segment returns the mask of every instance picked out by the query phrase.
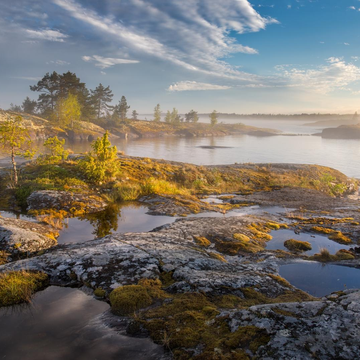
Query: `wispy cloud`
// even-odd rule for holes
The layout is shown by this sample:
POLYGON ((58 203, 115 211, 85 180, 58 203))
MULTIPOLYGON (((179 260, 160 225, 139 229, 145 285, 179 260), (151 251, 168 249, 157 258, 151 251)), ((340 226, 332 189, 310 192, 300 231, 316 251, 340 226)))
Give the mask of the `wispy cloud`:
POLYGON ((218 85, 193 81, 182 81, 176 83, 169 86, 168 91, 190 91, 211 90, 224 90, 232 88, 229 86, 218 85))
POLYGON ((347 63, 343 58, 330 57, 325 65, 324 65, 310 69, 305 69, 284 65, 278 66, 279 75, 289 80, 291 86, 304 88, 308 90, 324 94, 331 92, 338 89, 344 89, 351 84, 360 80, 360 68, 351 63, 347 63))
POLYGON ((24 80, 31 81, 37 81, 41 80, 41 77, 32 77, 24 76, 21 76, 17 77, 11 77, 14 79, 24 80))
POLYGON ((70 62, 69 62, 62 60, 57 60, 53 61, 50 61, 46 63, 48 64, 52 64, 60 66, 70 65, 70 62))
POLYGON ((100 69, 104 69, 120 64, 135 64, 140 62, 138 60, 134 60, 115 58, 106 58, 98 55, 94 55, 92 56, 83 56, 82 59, 87 62, 94 62, 96 66, 102 68, 100 69))
POLYGON ((42 30, 35 30, 27 29, 25 30, 27 37, 28 37, 32 39, 43 40, 58 42, 64 42, 66 38, 70 37, 69 36, 60 32, 61 31, 48 29, 42 30))
POLYGON ((234 33, 242 34, 248 32, 255 32, 265 29, 267 25, 277 23, 275 19, 263 17, 256 12, 248 0, 222 0, 221 3, 209 0, 168 1, 165 6, 163 0, 154 0, 150 2, 142 0, 127 0, 119 4, 115 2, 108 3, 108 11, 112 16, 104 16, 79 4, 73 0, 52 0, 56 4, 66 10, 71 16, 91 26, 96 33, 118 41, 119 45, 127 48, 130 53, 143 53, 169 61, 189 70, 219 76, 243 80, 249 80, 248 75, 235 69, 224 60, 233 53, 258 54, 257 49, 238 43, 234 33))

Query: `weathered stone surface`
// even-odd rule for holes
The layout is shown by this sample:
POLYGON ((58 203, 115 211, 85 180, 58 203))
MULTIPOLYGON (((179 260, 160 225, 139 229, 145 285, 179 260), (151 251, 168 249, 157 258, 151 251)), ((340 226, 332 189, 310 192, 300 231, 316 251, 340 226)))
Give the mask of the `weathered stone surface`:
MULTIPOLYGON (((263 252, 259 255, 235 256, 227 256, 223 254, 223 260, 211 257, 211 254, 219 254, 215 249, 213 244, 207 247, 200 246, 195 240, 194 236, 225 236, 237 232, 246 232, 246 225, 258 219, 254 217, 236 218, 198 218, 182 219, 151 233, 131 233, 112 235, 99 239, 86 242, 55 247, 45 254, 0 266, 0 272, 25 268, 29 270, 40 270, 49 273, 51 284, 74 285, 84 283, 93 288, 100 287, 108 292, 119 286, 137 283, 142 278, 159 278, 163 272, 171 272, 174 283, 167 287, 169 293, 199 292, 211 296, 231 294, 243 297, 242 289, 249 287, 271 299, 295 290, 290 285, 276 277, 279 261, 271 252, 263 252)), ((218 317, 227 322, 232 332, 244 326, 253 326, 265 330, 271 339, 267 344, 259 347, 254 354, 248 354, 263 359, 311 359, 315 357, 322 359, 357 359, 360 344, 359 335, 360 317, 360 291, 346 291, 332 294, 318 301, 259 305, 244 309, 222 310, 218 317)))
POLYGON ((23 220, 0 218, 0 249, 8 253, 15 255, 36 253, 36 252, 50 248, 58 244, 54 238, 45 235, 46 233, 50 233, 51 231, 48 227, 35 223, 23 220))
POLYGON ((257 358, 266 359, 330 359, 355 359, 359 357, 360 341, 359 335, 360 331, 360 290, 347 290, 338 294, 334 293, 318 301, 312 302, 277 304, 259 305, 253 306, 246 310, 239 310, 224 312, 218 316, 228 316, 228 322, 232 331, 236 331, 239 327, 252 325, 266 330, 270 336, 270 340, 268 344, 259 348, 256 354, 257 358))
POLYGON ((105 208, 107 204, 101 197, 93 194, 84 194, 72 193, 64 191, 43 190, 34 192, 27 198, 28 210, 54 209, 63 210, 70 212, 82 211, 85 213, 90 213, 99 211, 105 208))

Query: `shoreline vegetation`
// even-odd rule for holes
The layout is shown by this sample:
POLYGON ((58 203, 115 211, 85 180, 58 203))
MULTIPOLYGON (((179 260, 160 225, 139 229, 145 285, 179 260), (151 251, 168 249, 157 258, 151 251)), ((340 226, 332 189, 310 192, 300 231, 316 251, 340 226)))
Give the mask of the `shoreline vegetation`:
MULTIPOLYGON (((286 358, 295 350, 305 356, 317 351, 320 357, 330 351, 321 338, 315 346, 292 335, 287 337, 288 345, 279 347, 277 337, 285 319, 302 326, 302 334, 311 334, 312 328, 300 321, 309 317, 326 331, 336 319, 329 321, 329 314, 339 311, 348 331, 343 333, 331 351, 339 352, 349 338, 356 334, 355 304, 360 298, 360 291, 346 290, 320 300, 296 288, 278 274, 279 265, 294 261, 313 261, 328 262, 357 267, 360 261, 356 248, 359 231, 360 214, 356 202, 346 198, 358 190, 358 182, 331 168, 315 165, 275 164, 244 164, 201 166, 171 161, 125 156, 112 146, 110 133, 98 128, 85 135, 94 137, 90 152, 71 156, 64 148, 64 143, 43 119, 25 119, 38 127, 25 126, 29 133, 21 132, 27 143, 10 141, 0 132, 1 145, 8 151, 23 155, 31 148, 31 138, 44 139, 47 152, 22 165, 1 171, 0 208, 4 210, 21 210, 37 221, 0 218, 0 291, 9 295, 1 305, 6 306, 31 301, 31 296, 48 285, 85 286, 92 290, 96 298, 109 302, 115 315, 121 316, 127 333, 132 336, 147 336, 162 346, 175 359, 249 359, 255 357, 286 358), (119 204, 135 200, 148 204, 150 213, 183 217, 173 223, 146 233, 111 234, 111 226, 119 204), (310 245, 290 238, 286 244, 289 251, 266 249, 266 243, 272 239, 272 233, 282 229, 291 229, 296 234, 302 232, 321 233, 340 244, 353 245, 353 250, 339 250, 334 256, 325 249, 311 257, 303 253, 310 245), (85 242, 58 246, 56 240, 67 218, 89 216, 97 223, 96 239, 85 242), (220 214, 254 204, 286 207, 293 210, 282 215, 270 214, 259 216, 186 218, 190 213, 215 212, 220 214), (205 196, 227 194, 218 205, 202 201, 205 196), (270 328, 257 325, 266 320, 272 324, 270 328), (346 310, 341 304, 348 300, 346 310)), ((178 135, 191 130, 200 134, 228 131, 253 131, 253 128, 242 125, 171 124, 155 123, 156 134, 172 131, 178 135)), ((130 129, 131 133, 152 134, 154 123, 133 120, 131 124, 122 124, 117 136, 130 129)), ((84 133, 79 127, 74 133, 84 133)), ((348 358, 355 357, 351 350, 348 358)))

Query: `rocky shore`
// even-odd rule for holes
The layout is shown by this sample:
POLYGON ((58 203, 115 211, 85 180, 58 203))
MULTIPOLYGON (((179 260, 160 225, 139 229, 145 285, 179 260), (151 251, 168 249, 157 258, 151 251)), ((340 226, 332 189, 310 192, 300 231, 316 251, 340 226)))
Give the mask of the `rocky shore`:
MULTIPOLYGON (((0 218, 0 248, 7 258, 0 270, 3 274, 19 271, 44 272, 52 285, 77 287, 86 286, 100 299, 110 302, 114 313, 119 316, 121 327, 118 323, 107 324, 117 330, 125 330, 129 336, 147 336, 165 348, 170 358, 179 359, 314 359, 354 359, 358 357, 360 318, 360 290, 345 289, 321 298, 316 298, 295 287, 279 275, 279 268, 285 264, 314 262, 315 258, 294 250, 270 250, 266 247, 274 232, 285 229, 297 234, 316 234, 320 232, 349 249, 325 260, 332 264, 339 264, 359 268, 358 240, 360 235, 360 214, 355 183, 340 173, 321 184, 323 169, 313 166, 284 164, 262 165, 250 164, 189 169, 181 165, 189 178, 192 172, 201 171, 232 179, 241 173, 241 184, 249 184, 240 191, 217 196, 220 204, 213 204, 195 196, 156 194, 142 196, 140 200, 149 206, 149 213, 183 216, 172 223, 144 233, 118 233, 80 243, 57 245, 55 230, 52 226, 24 220, 0 218), (291 178, 302 183, 306 177, 310 188, 280 186, 291 178), (227 216, 227 211, 244 209, 242 216, 227 216), (245 211, 250 206, 258 205, 259 211, 251 214, 245 211), (269 179, 276 179, 280 182, 275 186, 269 186, 269 179), (335 198, 336 188, 340 182, 343 190, 335 198), (266 212, 272 207, 283 209, 282 211, 266 212), (218 215, 210 218, 209 213, 218 215)), ((27 198, 28 210, 37 211, 41 222, 41 211, 64 209, 70 215, 75 204, 85 213, 92 213, 105 207, 107 201, 89 190, 82 194, 51 190, 36 190, 27 198)), ((181 178, 176 163, 158 163, 132 158, 122 158, 123 168, 131 164, 129 179, 138 171, 145 173, 154 168, 160 174, 161 165, 169 175, 181 178)))

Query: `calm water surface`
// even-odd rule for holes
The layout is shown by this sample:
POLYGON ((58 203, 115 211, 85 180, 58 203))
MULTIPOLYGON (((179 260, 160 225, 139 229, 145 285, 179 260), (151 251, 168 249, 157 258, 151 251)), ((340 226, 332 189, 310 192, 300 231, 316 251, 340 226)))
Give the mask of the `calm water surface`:
MULTIPOLYGON (((332 167, 343 172, 348 176, 360 178, 360 140, 323 139, 316 136, 274 136, 262 138, 245 135, 237 135, 235 136, 188 138, 169 137, 150 139, 128 140, 119 140, 114 142, 120 150, 131 156, 143 156, 153 158, 192 163, 200 165, 212 165, 242 163, 286 163, 317 164, 332 167), (199 146, 228 146, 229 148, 204 149, 199 146)), ((76 153, 88 151, 90 146, 88 142, 67 145, 76 153)))
POLYGON ((70 359, 89 360, 114 359, 131 360, 135 359, 144 360, 160 359, 162 354, 162 348, 156 345, 149 339, 129 338, 118 334, 104 325, 99 316, 110 308, 107 303, 99 301, 77 289, 65 288, 50 286, 45 290, 37 293, 34 297, 31 305, 27 306, 23 305, 0 309, 0 340, 1 358, 9 360, 59 360, 70 359))
POLYGON ((331 240, 327 237, 323 235, 314 235, 306 233, 295 234, 293 230, 279 230, 270 232, 274 239, 267 242, 266 249, 271 250, 284 250, 288 251, 288 249, 283 245, 286 240, 292 239, 309 242, 313 249, 302 253, 309 255, 312 255, 316 253, 319 253, 321 248, 326 248, 331 254, 335 254, 338 250, 343 249, 348 249, 352 246, 339 244, 331 240))
POLYGON ((359 269, 336 265, 328 265, 315 262, 300 262, 298 263, 283 265, 279 267, 279 274, 296 287, 316 297, 321 297, 329 294, 332 292, 348 289, 360 289, 360 269, 359 269))

